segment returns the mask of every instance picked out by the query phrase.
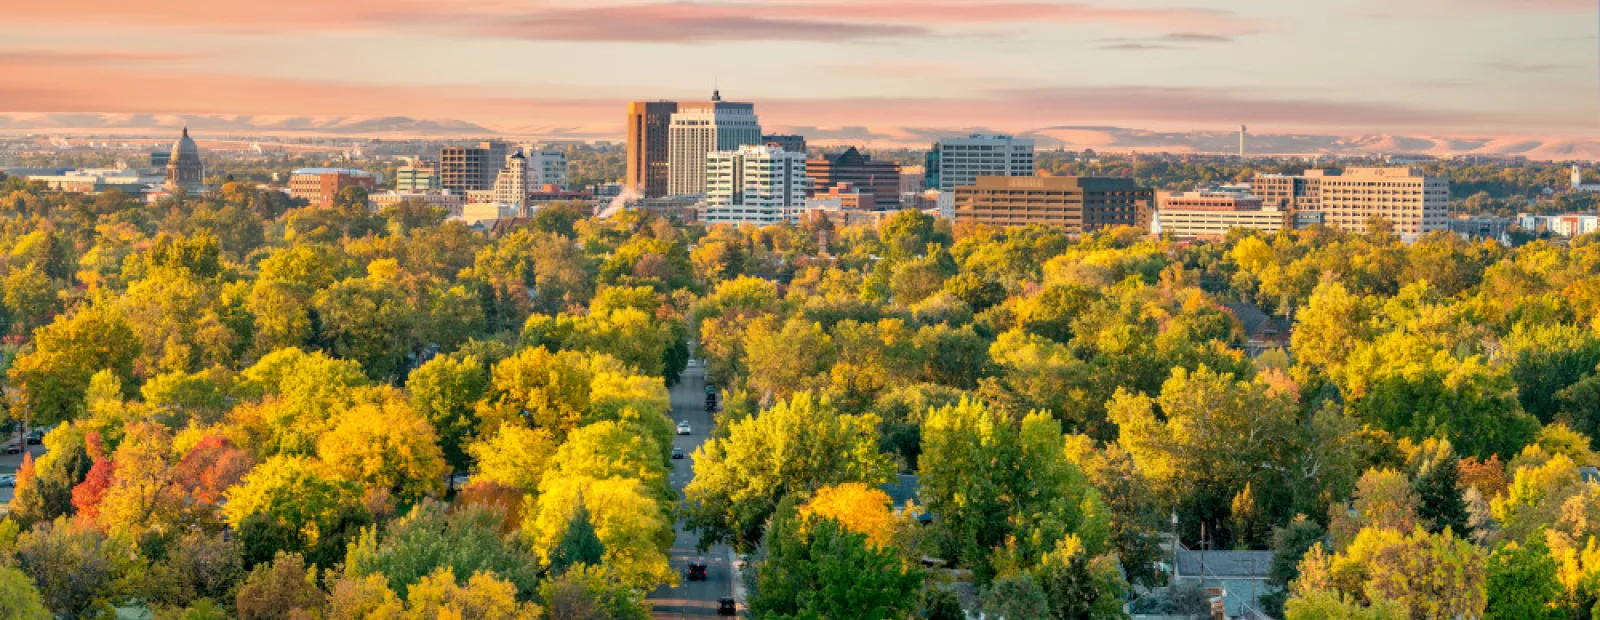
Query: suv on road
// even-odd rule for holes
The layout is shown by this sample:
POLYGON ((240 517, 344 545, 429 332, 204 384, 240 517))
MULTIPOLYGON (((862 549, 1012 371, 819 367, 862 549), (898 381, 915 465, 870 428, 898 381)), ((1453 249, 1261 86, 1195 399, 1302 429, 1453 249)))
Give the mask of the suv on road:
POLYGON ((696 561, 690 564, 688 569, 687 578, 690 581, 705 581, 707 578, 707 568, 705 563, 696 561))

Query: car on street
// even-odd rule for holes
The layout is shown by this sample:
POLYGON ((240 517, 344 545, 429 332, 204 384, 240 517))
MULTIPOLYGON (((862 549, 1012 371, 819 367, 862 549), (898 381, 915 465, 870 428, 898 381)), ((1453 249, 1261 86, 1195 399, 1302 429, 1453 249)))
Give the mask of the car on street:
POLYGON ((0 474, 0 487, 7 488, 12 488, 16 486, 16 474, 0 474))
POLYGON ((705 386, 705 390, 708 395, 716 395, 717 389, 714 385, 708 384, 705 386))
POLYGON ((692 431, 690 425, 686 421, 678 422, 676 429, 678 435, 690 435, 692 431))
POLYGON ((673 448, 671 454, 671 458, 676 460, 685 458, 685 454, 682 448, 673 448))
POLYGON ((17 439, 11 439, 3 442, 3 452, 6 454, 20 454, 23 450, 23 442, 17 439))
POLYGON ((738 614, 736 601, 730 597, 723 597, 718 600, 718 616, 735 616, 738 614))
POLYGON ((703 562, 694 562, 689 565, 687 576, 688 581, 703 581, 707 579, 706 564, 703 562))

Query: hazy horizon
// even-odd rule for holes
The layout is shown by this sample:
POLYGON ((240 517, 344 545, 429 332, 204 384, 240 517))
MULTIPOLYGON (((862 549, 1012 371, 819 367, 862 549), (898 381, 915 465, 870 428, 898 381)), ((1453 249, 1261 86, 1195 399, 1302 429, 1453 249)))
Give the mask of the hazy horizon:
POLYGON ((1596 119, 1595 4, 1586 0, 1356 0, 1340 3, 1283 3, 1266 0, 1152 0, 1136 2, 825 0, 718 2, 499 0, 463 6, 412 0, 319 2, 283 0, 266 11, 250 3, 161 0, 136 6, 99 0, 69 0, 12 7, 0 31, 0 113, 64 113, 402 117, 464 121, 505 133, 619 137, 625 101, 705 98, 718 86, 727 99, 756 102, 764 125, 831 131, 861 128, 865 133, 981 127, 1005 131, 1104 125, 1160 131, 1223 130, 1247 122, 1257 132, 1592 137, 1596 119))

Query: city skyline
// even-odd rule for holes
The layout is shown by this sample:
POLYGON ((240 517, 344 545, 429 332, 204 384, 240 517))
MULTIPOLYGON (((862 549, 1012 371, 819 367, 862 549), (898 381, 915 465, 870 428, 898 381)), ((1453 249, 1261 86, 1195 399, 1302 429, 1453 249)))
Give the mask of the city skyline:
POLYGON ((779 2, 586 2, 506 0, 459 6, 410 1, 278 2, 269 13, 241 3, 164 0, 136 8, 98 0, 73 0, 13 7, 0 29, 0 113, 192 114, 278 116, 391 116, 464 121, 505 133, 540 133, 611 139, 622 137, 625 102, 656 99, 701 100, 717 85, 732 99, 758 103, 768 124, 824 139, 859 139, 978 127, 1007 131, 1101 124, 1171 131, 1223 130, 1243 122, 1260 132, 1410 132, 1574 138, 1595 136, 1595 5, 1587 0, 1396 0, 1314 4, 1243 0, 1113 2, 834 0, 779 2))

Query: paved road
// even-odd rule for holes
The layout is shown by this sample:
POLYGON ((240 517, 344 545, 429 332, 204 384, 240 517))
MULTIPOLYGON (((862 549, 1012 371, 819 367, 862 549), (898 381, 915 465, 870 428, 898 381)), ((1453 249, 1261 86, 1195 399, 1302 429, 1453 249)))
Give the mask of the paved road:
MULTIPOLYGON (((22 458, 22 454, 0 454, 0 473, 14 473, 20 465, 22 458)), ((14 488, 0 486, 0 516, 5 514, 13 495, 14 488)), ((30 445, 29 450, 37 460, 45 451, 42 445, 30 445)), ((0 437, 0 442, 8 438, 0 437)))
MULTIPOLYGON (((729 547, 718 544, 703 554, 696 551, 698 535, 684 530, 684 522, 677 522, 677 537, 671 553, 671 565, 679 572, 681 585, 675 588, 663 586, 648 596, 654 606, 653 618, 684 618, 715 616, 718 598, 733 596, 729 547), (691 582, 686 578, 688 564, 696 559, 707 564, 707 580, 691 582)), ((692 456, 712 428, 712 416, 705 411, 704 368, 697 366, 687 369, 680 382, 671 391, 671 402, 675 421, 689 421, 693 434, 675 436, 675 447, 685 450, 686 458, 674 461, 670 481, 681 492, 692 478, 692 456)))

